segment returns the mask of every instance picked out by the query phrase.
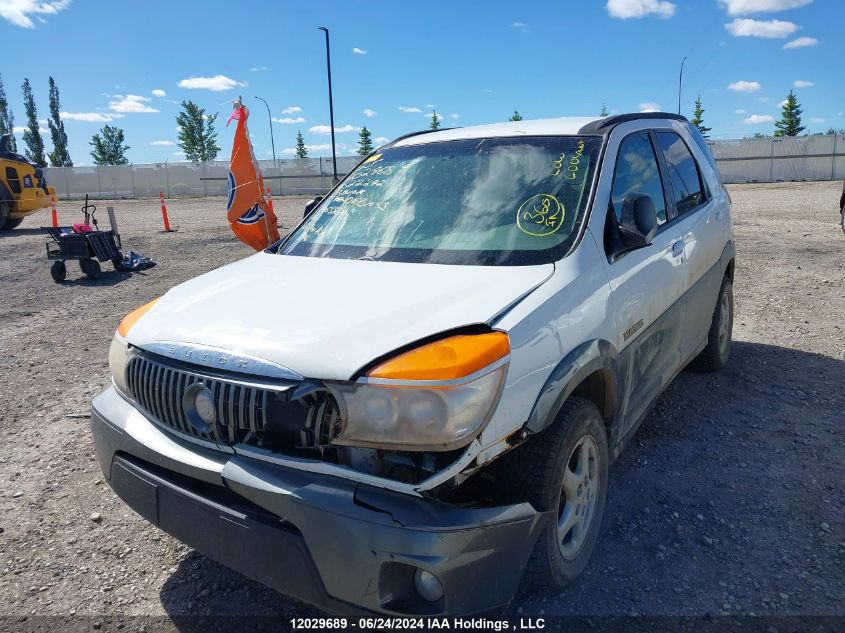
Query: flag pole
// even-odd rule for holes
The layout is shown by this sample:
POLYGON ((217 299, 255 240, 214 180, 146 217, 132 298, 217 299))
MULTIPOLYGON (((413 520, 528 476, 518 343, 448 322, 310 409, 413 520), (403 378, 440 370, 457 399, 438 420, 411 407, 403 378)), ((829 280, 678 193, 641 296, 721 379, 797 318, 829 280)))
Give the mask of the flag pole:
POLYGON ((329 104, 332 150, 333 176, 333 185, 337 184, 338 180, 337 164, 336 159, 335 128, 334 124, 333 111, 332 85, 330 55, 329 32, 328 28, 322 26, 317 29, 324 31, 325 35, 327 67, 329 104))

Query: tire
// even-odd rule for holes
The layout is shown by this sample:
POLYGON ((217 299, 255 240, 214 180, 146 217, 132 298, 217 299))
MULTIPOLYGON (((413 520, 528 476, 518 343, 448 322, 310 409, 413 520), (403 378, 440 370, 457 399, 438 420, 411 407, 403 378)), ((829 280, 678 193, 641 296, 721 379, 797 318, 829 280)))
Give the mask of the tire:
POLYGON ((53 280, 57 283, 62 283, 66 278, 67 272, 65 263, 62 261, 54 261, 50 269, 50 273, 53 280))
POLYGON ((12 208, 11 202, 0 202, 0 230, 10 230, 20 224, 20 220, 11 220, 10 216, 12 208), (14 222, 14 224, 10 223, 14 222))
POLYGON ((82 271, 89 279, 94 280, 98 279, 101 275, 101 268, 99 262, 93 259, 88 258, 80 260, 80 267, 82 271))
POLYGON ((840 224, 843 231, 844 233, 845 231, 845 206, 843 206, 840 212, 841 214, 840 224))
POLYGON ((509 455, 508 470, 520 499, 528 500, 537 511, 552 510, 551 519, 541 533, 529 558, 523 580, 525 587, 545 590, 560 590, 577 578, 586 567, 598 537, 606 499, 609 457, 607 438, 603 420, 596 406, 588 400, 572 396, 564 404, 552 425, 509 455), (572 483, 564 488, 564 480, 572 483))
POLYGON ((708 334, 706 348, 694 359, 693 364, 696 369, 706 372, 715 372, 720 370, 726 365, 729 358, 732 341, 732 333, 734 304, 731 281, 726 275, 723 279, 708 334))

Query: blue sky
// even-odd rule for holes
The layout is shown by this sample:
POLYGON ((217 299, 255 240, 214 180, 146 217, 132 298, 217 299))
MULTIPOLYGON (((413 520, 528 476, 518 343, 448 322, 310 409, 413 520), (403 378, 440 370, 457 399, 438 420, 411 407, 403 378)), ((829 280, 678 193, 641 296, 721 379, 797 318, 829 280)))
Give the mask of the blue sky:
POLYGON ((733 138, 770 131, 790 88, 798 94, 808 132, 845 128, 844 38, 845 2, 832 0, 565 0, 558 2, 458 2, 431 5, 403 2, 323 0, 316 2, 150 0, 140 3, 94 0, 0 0, 0 35, 5 53, 2 75, 17 127, 26 123, 19 86, 27 76, 33 84, 40 120, 48 115, 47 78, 52 74, 59 87, 72 160, 77 164, 91 164, 89 139, 106 121, 124 128, 132 162, 180 161, 175 119, 182 99, 190 99, 219 114, 220 159, 228 159, 234 127, 224 128, 232 100, 241 94, 251 110, 250 127, 257 157, 269 159, 271 149, 267 111, 255 94, 267 99, 272 111, 277 157, 290 157, 297 130, 301 129, 313 156, 329 154, 324 38, 317 26, 330 27, 336 127, 340 154, 354 151, 359 127, 366 124, 376 138, 390 138, 427 126, 432 105, 444 119, 443 125, 471 125, 505 120, 516 108, 527 118, 598 114, 603 102, 611 112, 677 109, 678 66, 686 55, 682 111, 690 117, 695 97, 700 93, 713 138, 733 138))

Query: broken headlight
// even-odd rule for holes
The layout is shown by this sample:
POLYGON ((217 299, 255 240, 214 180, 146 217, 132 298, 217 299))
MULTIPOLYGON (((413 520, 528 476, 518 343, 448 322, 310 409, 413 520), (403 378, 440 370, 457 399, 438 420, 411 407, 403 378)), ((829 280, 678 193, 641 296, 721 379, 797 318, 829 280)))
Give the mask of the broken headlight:
POLYGON ((355 383, 333 383, 328 385, 340 408, 341 429, 331 442, 340 445, 408 450, 448 451, 464 446, 478 435, 492 415, 502 390, 509 360, 509 343, 506 333, 495 332, 486 334, 454 336, 419 347, 378 365, 355 383))

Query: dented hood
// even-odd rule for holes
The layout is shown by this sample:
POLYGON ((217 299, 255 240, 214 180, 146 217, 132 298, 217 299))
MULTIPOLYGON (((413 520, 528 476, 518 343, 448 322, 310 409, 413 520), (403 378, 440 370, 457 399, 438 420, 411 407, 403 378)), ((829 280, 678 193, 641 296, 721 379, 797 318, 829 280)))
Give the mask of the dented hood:
POLYGON ((555 268, 552 264, 508 267, 417 264, 287 256, 260 253, 190 280, 170 290, 132 327, 127 337, 130 343, 141 348, 164 342, 204 345, 255 357, 281 365, 305 377, 346 380, 370 361, 419 339, 458 327, 486 322, 549 278, 555 268))

